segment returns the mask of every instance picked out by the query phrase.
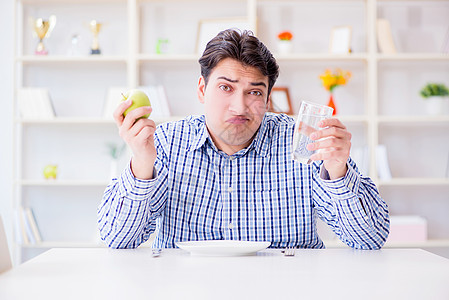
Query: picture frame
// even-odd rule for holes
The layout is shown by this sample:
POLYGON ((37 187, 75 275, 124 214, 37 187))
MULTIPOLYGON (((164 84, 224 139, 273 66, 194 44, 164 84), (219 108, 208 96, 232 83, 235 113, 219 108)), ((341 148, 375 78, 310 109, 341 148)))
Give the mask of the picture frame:
POLYGON ((290 96, 288 87, 273 87, 270 96, 270 106, 269 110, 270 112, 279 113, 284 113, 288 115, 293 115, 293 109, 290 96))
POLYGON ((197 36, 196 47, 195 51, 200 55, 203 53, 207 43, 221 31, 226 30, 224 29, 234 28, 242 30, 253 30, 248 18, 242 17, 237 17, 233 18, 229 18, 207 19, 199 20, 197 36))
POLYGON ((333 54, 346 54, 351 52, 351 47, 350 47, 352 35, 352 27, 350 26, 337 26, 332 28, 330 41, 329 48, 329 52, 333 54))

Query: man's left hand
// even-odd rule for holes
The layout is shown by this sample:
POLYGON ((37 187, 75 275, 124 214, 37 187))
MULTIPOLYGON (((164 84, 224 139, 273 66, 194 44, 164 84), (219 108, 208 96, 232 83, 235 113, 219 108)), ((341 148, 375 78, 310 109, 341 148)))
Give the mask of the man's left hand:
POLYGON ((324 160, 324 166, 328 172, 331 179, 337 179, 345 176, 347 169, 347 161, 349 157, 351 145, 351 134, 343 124, 336 118, 321 120, 318 126, 325 129, 318 130, 309 136, 315 142, 308 145, 307 150, 312 151, 319 150, 309 158, 312 160, 324 160))

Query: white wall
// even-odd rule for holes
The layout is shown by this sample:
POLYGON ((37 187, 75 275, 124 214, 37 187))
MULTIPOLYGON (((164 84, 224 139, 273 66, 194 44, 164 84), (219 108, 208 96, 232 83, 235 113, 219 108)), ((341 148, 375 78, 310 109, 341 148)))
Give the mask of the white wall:
POLYGON ((3 219, 9 242, 10 248, 12 244, 12 184, 13 177, 12 152, 13 148, 12 141, 12 114, 13 108, 12 104, 13 100, 13 52, 14 48, 13 15, 13 0, 0 0, 0 24, 1 28, 0 65, 0 107, 2 112, 0 115, 0 203, 0 214, 3 219))

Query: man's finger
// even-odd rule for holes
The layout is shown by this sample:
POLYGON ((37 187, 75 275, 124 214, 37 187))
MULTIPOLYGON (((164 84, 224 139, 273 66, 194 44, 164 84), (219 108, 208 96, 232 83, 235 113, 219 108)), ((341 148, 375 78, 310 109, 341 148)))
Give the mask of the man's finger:
POLYGON ((129 108, 132 104, 132 100, 130 99, 127 100, 119 104, 113 113, 113 117, 116 122, 118 126, 121 126, 123 124, 124 118, 123 114, 127 108, 129 108))
POLYGON ((346 127, 339 119, 335 118, 328 118, 330 119, 325 119, 320 121, 318 124, 318 126, 323 128, 324 127, 337 127, 342 129, 346 129, 346 127))

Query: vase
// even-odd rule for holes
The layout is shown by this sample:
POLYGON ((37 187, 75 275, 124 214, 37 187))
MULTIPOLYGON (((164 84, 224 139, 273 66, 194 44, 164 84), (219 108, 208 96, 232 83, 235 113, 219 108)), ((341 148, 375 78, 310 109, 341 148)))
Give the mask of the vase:
POLYGON ((447 107, 449 103, 449 101, 448 97, 438 96, 431 96, 424 100, 426 103, 426 111, 428 115, 443 115, 448 112, 447 111, 447 107))
POLYGON ((333 95, 334 94, 330 93, 329 102, 328 100, 327 106, 331 107, 332 109, 333 107, 333 111, 332 116, 335 116, 337 114, 337 110, 333 99, 333 95))
POLYGON ((292 42, 289 40, 279 40, 278 43, 278 50, 280 54, 288 54, 292 52, 293 46, 292 42))

